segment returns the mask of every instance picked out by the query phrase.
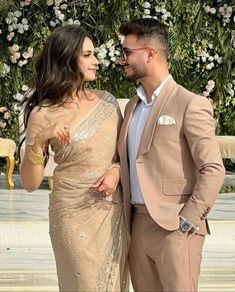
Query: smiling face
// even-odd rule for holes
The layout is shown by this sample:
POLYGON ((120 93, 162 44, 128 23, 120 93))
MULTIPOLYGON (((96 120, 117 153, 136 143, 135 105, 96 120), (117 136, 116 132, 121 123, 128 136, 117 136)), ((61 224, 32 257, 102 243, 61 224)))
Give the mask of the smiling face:
POLYGON ((123 44, 123 57, 122 64, 124 67, 125 72, 127 79, 134 81, 138 80, 139 81, 146 76, 146 66, 148 59, 148 50, 149 48, 133 34, 126 35, 123 44))
POLYGON ((86 81, 93 81, 96 77, 96 72, 97 66, 99 63, 97 59, 94 54, 94 47, 93 43, 90 38, 86 37, 84 41, 82 51, 79 56, 78 59, 78 66, 81 73, 83 74, 85 82, 86 81))

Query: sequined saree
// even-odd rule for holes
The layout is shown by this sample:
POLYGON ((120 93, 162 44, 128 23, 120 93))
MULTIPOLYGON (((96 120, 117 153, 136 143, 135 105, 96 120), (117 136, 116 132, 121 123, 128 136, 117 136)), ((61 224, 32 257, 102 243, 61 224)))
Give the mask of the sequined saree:
POLYGON ((118 162, 116 145, 118 133, 122 119, 116 100, 111 94, 105 91, 97 105, 85 115, 83 119, 77 122, 77 115, 71 117, 65 109, 42 109, 50 112, 43 115, 44 124, 52 124, 58 119, 62 120, 70 126, 72 139, 72 144, 61 147, 52 140, 51 142, 52 148, 55 153, 55 161, 58 165, 54 172, 54 187, 49 196, 49 213, 50 235, 55 257, 60 291, 128 291, 129 286, 128 281, 127 260, 128 236, 125 230, 123 219, 123 206, 120 185, 114 194, 106 199, 92 189, 92 184, 99 178, 112 163, 118 162))

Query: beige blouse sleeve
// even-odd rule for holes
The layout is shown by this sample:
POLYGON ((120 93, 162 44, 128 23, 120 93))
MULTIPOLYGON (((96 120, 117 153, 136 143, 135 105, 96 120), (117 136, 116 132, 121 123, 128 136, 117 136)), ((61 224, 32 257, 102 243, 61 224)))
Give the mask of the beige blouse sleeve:
POLYGON ((30 114, 26 131, 26 145, 33 145, 35 140, 35 138, 40 131, 48 127, 49 125, 48 119, 46 118, 45 113, 43 110, 43 108, 40 109, 37 107, 33 109, 33 110, 30 114))

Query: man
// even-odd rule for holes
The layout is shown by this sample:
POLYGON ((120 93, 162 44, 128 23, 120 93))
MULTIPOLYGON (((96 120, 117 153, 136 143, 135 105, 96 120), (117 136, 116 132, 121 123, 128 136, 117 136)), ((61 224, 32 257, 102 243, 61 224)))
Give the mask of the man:
POLYGON ((127 78, 141 83, 136 94, 126 106, 124 122, 120 134, 118 147, 121 161, 124 198, 125 219, 128 228, 131 221, 131 241, 129 258, 132 283, 135 291, 197 291, 202 249, 205 235, 209 233, 206 217, 214 202, 223 182, 224 176, 224 170, 218 145, 214 132, 214 123, 211 103, 204 97, 199 96, 178 85, 169 74, 167 61, 168 51, 167 28, 155 19, 145 18, 123 23, 120 28, 120 33, 124 35, 122 63, 127 78))

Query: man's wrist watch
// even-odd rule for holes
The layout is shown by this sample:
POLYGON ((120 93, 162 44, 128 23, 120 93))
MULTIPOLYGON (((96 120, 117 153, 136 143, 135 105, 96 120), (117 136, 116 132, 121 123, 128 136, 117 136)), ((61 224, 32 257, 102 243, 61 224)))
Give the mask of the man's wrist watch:
POLYGON ((192 228, 198 230, 198 227, 188 221, 184 218, 180 216, 180 229, 185 232, 187 232, 191 230, 192 228))

